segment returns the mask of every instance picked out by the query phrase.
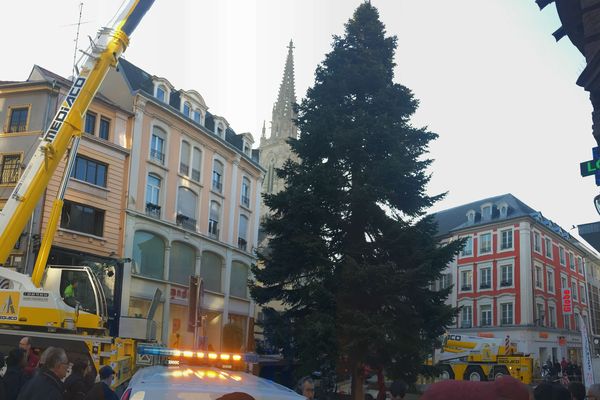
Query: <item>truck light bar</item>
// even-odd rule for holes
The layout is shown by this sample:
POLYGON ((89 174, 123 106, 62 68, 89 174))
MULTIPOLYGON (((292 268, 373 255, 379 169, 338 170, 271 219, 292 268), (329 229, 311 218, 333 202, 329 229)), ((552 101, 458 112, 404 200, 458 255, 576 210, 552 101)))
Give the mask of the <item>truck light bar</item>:
POLYGON ((166 357, 171 359, 176 358, 181 358, 201 360, 212 362, 222 361, 226 362, 245 363, 254 363, 258 362, 258 355, 251 353, 241 354, 213 352, 184 350, 153 346, 146 346, 140 345, 137 349, 138 354, 143 355, 149 355, 166 357))

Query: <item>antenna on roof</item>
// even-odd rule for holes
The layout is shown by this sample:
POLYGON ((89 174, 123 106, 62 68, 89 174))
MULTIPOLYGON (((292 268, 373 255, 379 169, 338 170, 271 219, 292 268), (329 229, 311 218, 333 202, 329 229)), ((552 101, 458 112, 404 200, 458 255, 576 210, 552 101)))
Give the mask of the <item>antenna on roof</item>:
POLYGON ((78 70, 77 72, 76 60, 78 48, 78 42, 80 31, 81 21, 82 15, 83 3, 82 1, 79 5, 79 16, 77 24, 77 29, 76 33, 75 44, 73 60, 73 78, 74 80, 77 75, 78 70))

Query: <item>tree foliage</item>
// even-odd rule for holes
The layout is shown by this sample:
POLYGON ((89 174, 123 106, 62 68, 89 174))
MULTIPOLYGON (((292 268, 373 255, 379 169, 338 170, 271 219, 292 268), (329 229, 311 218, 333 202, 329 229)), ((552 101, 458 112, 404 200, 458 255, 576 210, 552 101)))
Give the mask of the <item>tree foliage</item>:
POLYGON ((285 190, 264 199, 273 212, 262 225, 270 238, 269 251, 259 254, 263 266, 253 266, 255 281, 250 287, 253 296, 260 305, 276 299, 284 304, 285 312, 272 315, 270 331, 285 355, 298 361, 304 372, 330 368, 350 371, 354 377, 363 366, 384 367, 388 375, 412 379, 436 340, 455 315, 455 309, 443 304, 450 290, 432 291, 430 285, 458 252, 460 243, 441 245, 435 240, 436 226, 425 211, 444 195, 427 196, 426 186, 430 178, 426 170, 432 161, 426 158, 428 144, 438 136, 425 128, 412 127, 410 119, 419 105, 409 88, 393 82, 396 38, 387 36, 376 9, 370 3, 362 3, 346 25, 344 37, 334 37, 333 48, 316 71, 314 84, 298 108, 297 124, 302 137, 289 143, 302 163, 289 162, 277 173, 286 180, 285 190))

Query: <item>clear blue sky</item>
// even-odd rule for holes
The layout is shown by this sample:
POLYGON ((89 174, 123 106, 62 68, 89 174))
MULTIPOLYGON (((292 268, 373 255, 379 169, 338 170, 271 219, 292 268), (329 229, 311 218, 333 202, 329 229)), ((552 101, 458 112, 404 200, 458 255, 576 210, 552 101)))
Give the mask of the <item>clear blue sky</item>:
MULTIPOLYGON (((583 58, 567 38, 557 43, 550 34, 561 25, 553 4, 540 13, 534 0, 371 0, 378 9, 389 34, 398 35, 396 80, 412 89, 422 104, 414 119, 415 124, 427 126, 441 136, 431 148, 433 178, 430 187, 431 194, 449 190, 449 196, 433 209, 438 210, 494 195, 511 192, 565 228, 599 219, 591 201, 598 191, 591 178, 579 178, 579 162, 589 159, 594 142, 591 133, 591 107, 587 93, 574 84, 585 65, 583 58)), ((165 77, 178 88, 195 89, 203 95, 211 111, 225 117, 237 132, 250 131, 258 141, 263 119, 268 120, 281 78, 289 39, 294 38, 297 97, 301 99, 313 80, 315 67, 329 50, 332 34, 343 34, 343 26, 361 0, 156 0, 154 6, 133 36, 125 57, 150 73, 165 77)), ((0 80, 25 79, 34 63, 66 76, 70 74, 75 26, 66 26, 77 21, 79 0, 21 0, 0 2, 0 32, 4 45, 0 80)), ((84 7, 82 33, 83 42, 112 17, 122 0, 86 0, 84 7)))

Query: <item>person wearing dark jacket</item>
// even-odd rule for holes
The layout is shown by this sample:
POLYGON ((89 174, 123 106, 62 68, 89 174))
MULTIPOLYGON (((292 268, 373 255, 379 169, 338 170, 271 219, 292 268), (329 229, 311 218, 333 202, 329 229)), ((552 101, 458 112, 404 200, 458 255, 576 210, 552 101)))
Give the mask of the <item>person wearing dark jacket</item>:
POLYGON ((76 360, 73 364, 71 373, 64 383, 66 391, 65 400, 83 400, 90 389, 91 389, 91 385, 88 386, 85 375, 88 364, 85 360, 76 360))
POLYGON ((91 390, 87 395, 84 400, 119 400, 117 395, 115 393, 110 387, 112 383, 114 376, 115 372, 110 366, 106 365, 99 369, 99 377, 100 381, 93 386, 91 390))
POLYGON ((69 363, 66 353, 63 348, 49 347, 41 357, 44 361, 44 365, 39 371, 23 388, 18 396, 17 400, 64 400, 64 386, 61 380, 64 379, 68 371, 69 363))
POLYGON ((3 378, 3 381, 6 393, 6 400, 16 400, 23 386, 26 382, 26 378, 24 374, 24 369, 27 365, 26 353, 23 349, 15 348, 9 352, 6 362, 7 368, 3 378))

